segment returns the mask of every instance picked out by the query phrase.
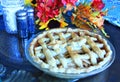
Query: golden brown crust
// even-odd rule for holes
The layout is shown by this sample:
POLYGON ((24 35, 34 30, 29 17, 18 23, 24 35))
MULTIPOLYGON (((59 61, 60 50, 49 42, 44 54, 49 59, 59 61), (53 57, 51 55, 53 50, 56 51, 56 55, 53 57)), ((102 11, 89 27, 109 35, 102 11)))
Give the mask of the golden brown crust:
POLYGON ((29 52, 30 50, 30 55, 36 63, 37 62, 42 68, 46 68, 49 70, 53 72, 71 73, 77 73, 88 72, 92 71, 101 67, 111 59, 112 52, 106 40, 99 35, 85 30, 77 29, 69 29, 65 28, 63 29, 55 29, 43 32, 43 33, 34 38, 30 45, 29 52))

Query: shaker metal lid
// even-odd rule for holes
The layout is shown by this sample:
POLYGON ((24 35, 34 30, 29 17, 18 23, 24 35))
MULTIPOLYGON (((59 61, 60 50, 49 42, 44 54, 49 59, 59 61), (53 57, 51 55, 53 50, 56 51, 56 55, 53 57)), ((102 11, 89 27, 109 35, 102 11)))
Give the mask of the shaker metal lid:
POLYGON ((20 10, 16 12, 16 16, 19 17, 26 16, 27 14, 26 10, 20 10))
POLYGON ((25 6, 24 9, 25 10, 27 11, 27 15, 30 16, 34 16, 34 8, 31 6, 25 6))
POLYGON ((27 8, 27 12, 28 16, 34 16, 34 8, 30 6, 27 6, 26 10, 27 8))
POLYGON ((27 12, 29 13, 33 13, 34 11, 33 7, 29 6, 27 8, 27 12))

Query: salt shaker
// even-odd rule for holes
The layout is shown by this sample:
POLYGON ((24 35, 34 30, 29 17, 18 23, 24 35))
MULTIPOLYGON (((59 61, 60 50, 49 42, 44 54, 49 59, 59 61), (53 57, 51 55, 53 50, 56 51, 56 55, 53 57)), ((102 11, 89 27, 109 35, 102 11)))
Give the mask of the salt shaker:
POLYGON ((27 18, 27 14, 26 10, 19 10, 19 12, 18 10, 16 14, 17 26, 18 30, 18 34, 20 38, 27 38, 28 36, 28 25, 27 18))
POLYGON ((5 28, 6 32, 12 34, 16 34, 17 32, 16 18, 16 17, 15 13, 19 10, 24 8, 24 0, 1 0, 1 4, 3 11, 3 19, 5 24, 5 28))

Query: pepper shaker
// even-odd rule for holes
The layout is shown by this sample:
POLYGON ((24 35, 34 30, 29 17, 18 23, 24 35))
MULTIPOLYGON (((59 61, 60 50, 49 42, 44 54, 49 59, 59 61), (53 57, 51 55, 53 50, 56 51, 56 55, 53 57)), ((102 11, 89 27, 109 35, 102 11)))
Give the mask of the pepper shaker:
POLYGON ((28 21, 28 28, 29 34, 30 36, 34 35, 35 31, 35 22, 34 15, 34 11, 33 7, 29 6, 28 6, 25 8, 27 12, 27 15, 28 19, 27 17, 28 21))
POLYGON ((20 38, 28 38, 28 27, 27 16, 27 12, 24 10, 19 10, 16 14, 17 26, 18 30, 18 34, 20 38))

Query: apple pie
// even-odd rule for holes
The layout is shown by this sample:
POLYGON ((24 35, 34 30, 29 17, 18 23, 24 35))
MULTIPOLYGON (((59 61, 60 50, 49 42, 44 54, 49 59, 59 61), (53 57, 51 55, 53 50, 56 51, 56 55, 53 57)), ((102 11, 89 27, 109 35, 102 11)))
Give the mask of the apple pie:
POLYGON ((29 49, 30 56, 34 61, 35 62, 39 64, 41 68, 48 69, 49 71, 63 73, 70 73, 79 74, 85 72, 89 72, 100 68, 105 64, 111 59, 112 52, 110 47, 106 40, 101 35, 90 32, 86 30, 77 29, 65 28, 64 29, 60 28, 61 29, 54 29, 47 31, 42 32, 44 33, 39 34, 32 40, 30 44, 29 49))

